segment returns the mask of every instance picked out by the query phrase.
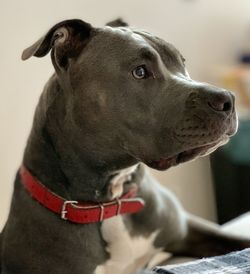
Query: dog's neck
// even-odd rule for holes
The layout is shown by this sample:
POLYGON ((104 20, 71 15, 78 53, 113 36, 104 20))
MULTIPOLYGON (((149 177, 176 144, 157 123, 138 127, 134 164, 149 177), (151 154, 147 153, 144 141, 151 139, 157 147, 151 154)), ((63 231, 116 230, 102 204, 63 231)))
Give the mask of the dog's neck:
POLYGON ((102 201, 110 198, 107 193, 109 184, 117 170, 120 170, 136 164, 137 162, 132 158, 122 154, 109 152, 107 158, 100 158, 95 153, 94 144, 89 143, 83 139, 80 147, 75 143, 71 143, 72 139, 67 134, 60 126, 64 117, 57 117, 56 114, 65 112, 65 103, 59 99, 64 100, 63 96, 65 96, 58 83, 54 75, 47 84, 38 104, 35 115, 32 129, 25 151, 23 161, 24 165, 47 187, 52 191, 66 199, 86 201, 102 201), (58 95, 60 98, 55 100, 58 95), (94 147, 92 152, 91 145, 94 147), (86 149, 80 149, 86 147, 86 149))

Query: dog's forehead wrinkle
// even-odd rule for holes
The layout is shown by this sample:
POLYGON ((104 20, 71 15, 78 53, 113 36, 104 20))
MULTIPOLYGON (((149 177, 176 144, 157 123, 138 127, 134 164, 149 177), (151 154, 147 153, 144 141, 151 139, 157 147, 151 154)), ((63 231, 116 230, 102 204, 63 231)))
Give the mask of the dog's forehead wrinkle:
POLYGON ((146 42, 146 41, 143 36, 139 34, 132 31, 131 29, 122 27, 114 28, 107 26, 103 28, 104 33, 105 33, 114 37, 115 35, 116 37, 118 36, 122 38, 127 40, 128 39, 133 39, 133 41, 146 42))
POLYGON ((134 38, 136 40, 143 42, 145 42, 145 39, 143 38, 144 37, 138 34, 133 32, 131 35, 133 39, 134 38))
POLYGON ((144 37, 144 38, 148 43, 157 53, 160 57, 162 61, 162 62, 168 70, 181 72, 182 74, 186 74, 186 70, 185 70, 183 62, 183 58, 179 51, 171 44, 160 38, 151 34, 147 33, 143 31, 134 31, 138 34, 139 34, 144 37))
POLYGON ((139 49, 139 51, 138 55, 140 55, 143 59, 154 60, 159 59, 159 55, 155 50, 154 48, 149 45, 147 45, 143 46, 143 47, 139 49))
MULTIPOLYGON (((129 29, 123 28, 114 28, 107 26, 98 30, 96 35, 92 39, 89 43, 89 47, 90 49, 89 53, 85 52, 81 58, 80 57, 79 63, 86 63, 86 54, 93 58, 93 47, 95 50, 94 54, 96 58, 100 55, 105 54, 104 59, 110 59, 111 63, 116 63, 121 60, 125 61, 130 58, 131 60, 137 58, 138 60, 139 53, 138 51, 142 48, 152 48, 146 39, 140 35, 133 32, 129 29), (122 55, 126 56, 126 59, 118 57, 122 55), (107 50, 109 54, 106 54, 107 50)), ((108 63, 103 61, 98 63, 100 67, 103 62, 108 63)))
POLYGON ((151 34, 144 31, 136 31, 136 33, 141 35, 142 36, 147 40, 148 40, 152 43, 160 47, 161 48, 163 48, 169 52, 170 54, 182 57, 183 58, 179 51, 170 43, 156 36, 151 34))

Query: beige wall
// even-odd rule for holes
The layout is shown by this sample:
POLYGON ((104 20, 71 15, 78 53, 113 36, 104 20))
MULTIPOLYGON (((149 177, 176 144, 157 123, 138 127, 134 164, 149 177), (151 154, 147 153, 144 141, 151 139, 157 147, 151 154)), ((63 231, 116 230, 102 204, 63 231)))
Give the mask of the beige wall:
MULTIPOLYGON (((17 169, 21 162, 22 154, 31 125, 33 112, 39 95, 46 80, 53 71, 48 57, 41 59, 34 58, 24 63, 20 61, 20 56, 23 49, 28 46, 38 38, 53 24, 65 18, 80 18, 99 26, 111 19, 121 16, 133 25, 152 31, 176 45, 187 59, 187 65, 192 76, 197 79, 205 81, 213 80, 212 73, 218 65, 227 65, 233 63, 238 44, 237 42, 250 23, 250 1, 244 0, 156 0, 128 0, 124 1, 114 0, 101 1, 93 0, 78 0, 64 1, 60 0, 26 1, 0 0, 0 17, 1 33, 0 56, 1 67, 0 82, 0 186, 0 228, 7 215, 14 176, 17 169)), ((161 181, 169 185, 181 199, 186 207, 193 212, 208 219, 215 219, 214 201, 208 162, 204 159, 175 168, 165 173, 157 174, 161 181)))

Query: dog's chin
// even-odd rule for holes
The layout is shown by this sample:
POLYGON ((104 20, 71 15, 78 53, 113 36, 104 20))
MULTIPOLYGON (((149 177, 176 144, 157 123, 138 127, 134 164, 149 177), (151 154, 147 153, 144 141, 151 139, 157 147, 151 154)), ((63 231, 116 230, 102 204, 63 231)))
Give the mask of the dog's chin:
POLYGON ((223 145, 228 142, 229 138, 225 137, 224 139, 217 142, 212 143, 197 147, 185 150, 173 156, 165 158, 164 157, 157 160, 156 160, 145 162, 145 164, 151 168, 156 169, 161 171, 169 169, 169 168, 188 161, 196 159, 198 157, 205 156, 211 153, 216 150, 219 146, 223 145))

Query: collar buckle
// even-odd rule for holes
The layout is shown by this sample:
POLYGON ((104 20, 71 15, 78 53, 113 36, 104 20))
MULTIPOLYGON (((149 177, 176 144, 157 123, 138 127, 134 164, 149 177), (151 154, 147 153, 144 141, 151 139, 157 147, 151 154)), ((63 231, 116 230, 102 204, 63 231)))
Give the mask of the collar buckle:
POLYGON ((78 201, 75 201, 65 200, 62 206, 61 213, 61 219, 66 220, 67 220, 67 219, 66 215, 68 211, 67 210, 67 206, 68 204, 73 205, 79 204, 78 203, 78 201))

